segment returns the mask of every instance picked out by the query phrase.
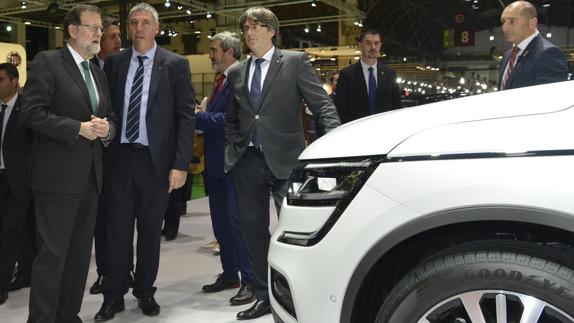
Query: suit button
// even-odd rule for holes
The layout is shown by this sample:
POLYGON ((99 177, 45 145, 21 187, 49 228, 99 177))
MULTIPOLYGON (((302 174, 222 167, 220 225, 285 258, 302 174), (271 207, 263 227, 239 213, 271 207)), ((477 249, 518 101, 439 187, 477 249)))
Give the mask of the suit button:
POLYGON ((256 114, 255 119, 259 119, 259 115, 257 115, 256 114))

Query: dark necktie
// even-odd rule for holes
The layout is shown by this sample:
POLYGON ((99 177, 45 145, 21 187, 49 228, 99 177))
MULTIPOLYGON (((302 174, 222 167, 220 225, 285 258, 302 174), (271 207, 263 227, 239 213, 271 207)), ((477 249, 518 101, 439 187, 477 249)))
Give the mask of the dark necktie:
MULTIPOLYGON (((254 61, 256 65, 252 79, 250 91, 250 95, 249 95, 252 107, 256 113, 259 109, 260 102, 261 96, 261 64, 264 60, 263 58, 259 58, 254 61)), ((260 140, 256 130, 255 130, 252 137, 252 142, 255 148, 261 149, 260 140)))
POLYGON ((144 71, 143 60, 147 58, 146 56, 137 56, 138 61, 139 65, 135 73, 131 88, 129 104, 127 111, 126 131, 125 134, 128 141, 132 144, 139 136, 139 124, 141 104, 142 89, 143 87, 144 71))
MULTIPOLYGON (((8 106, 6 104, 2 104, 1 106, 0 117, 0 152, 2 148, 3 135, 2 134, 3 130, 3 126, 4 122, 5 112, 8 106)), ((0 166, 2 166, 1 159, 0 161, 0 166)))
POLYGON ((211 100, 215 99, 221 90, 226 77, 225 74, 222 73, 217 77, 216 84, 214 91, 212 95, 211 100))
POLYGON ((507 67, 506 72, 503 79, 501 88, 504 89, 506 88, 506 84, 509 79, 515 65, 518 53, 519 53, 520 49, 519 47, 515 46, 512 51, 507 67))
POLYGON ((81 64, 83 68, 84 73, 84 78, 89 94, 92 111, 95 112, 97 107, 97 99, 96 90, 91 77, 89 65, 89 61, 82 61, 81 64))
POLYGON ((257 112, 259 108, 260 103, 261 91, 261 64, 264 60, 263 58, 259 58, 255 60, 255 68, 254 73, 252 79, 250 90, 250 96, 249 94, 250 99, 253 109, 257 112))
POLYGON ((373 68, 369 66, 368 71, 369 69, 369 85, 368 83, 369 89, 369 101, 371 110, 371 114, 375 114, 376 112, 376 103, 377 89, 376 80, 373 72, 373 68))

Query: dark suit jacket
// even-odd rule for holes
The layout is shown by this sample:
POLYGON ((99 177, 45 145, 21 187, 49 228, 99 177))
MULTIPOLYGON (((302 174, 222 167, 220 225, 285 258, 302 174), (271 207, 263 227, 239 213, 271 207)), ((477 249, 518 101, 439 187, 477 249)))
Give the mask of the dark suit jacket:
POLYGON ((206 172, 208 176, 219 178, 224 177, 224 156, 225 134, 225 113, 229 104, 230 91, 229 82, 225 82, 218 94, 215 98, 209 101, 206 111, 202 112, 196 113, 196 122, 197 129, 204 131, 204 137, 205 143, 204 147, 206 172))
MULTIPOLYGON (((22 107, 21 116, 25 124, 35 132, 32 159, 32 186, 33 190, 57 193, 81 193, 85 186, 92 170, 95 170, 97 186, 101 190, 102 178, 102 162, 103 146, 100 138, 92 141, 79 135, 80 123, 88 121, 93 113, 87 88, 84 79, 67 46, 60 49, 45 51, 37 54, 31 66, 22 96, 22 107)), ((110 124, 111 137, 115 135, 116 119, 111 110, 109 88, 104 74, 98 67, 90 66, 99 94, 99 103, 95 115, 101 118, 107 117, 110 124)))
POLYGON ((17 93, 18 97, 11 112, 7 122, 4 137, 2 141, 2 150, 6 172, 6 176, 10 189, 15 197, 21 200, 26 198, 30 191, 30 169, 33 134, 31 130, 23 126, 20 121, 21 107, 21 97, 17 93))
MULTIPOLYGON (((357 62, 341 70, 337 84, 335 99, 335 103, 342 123, 346 123, 370 115, 371 111, 367 87, 362 69, 361 63, 357 62)), ((378 61, 377 68, 377 95, 376 112, 379 113, 401 108, 401 94, 399 85, 396 82, 396 72, 382 63, 378 61)))
POLYGON ((300 103, 302 99, 306 101, 310 110, 321 119, 322 124, 327 132, 341 124, 332 100, 320 85, 306 54, 276 48, 263 84, 261 95, 260 107, 253 107, 249 99, 248 79, 251 59, 246 60, 233 68, 229 71, 228 80, 231 87, 231 100, 228 112, 226 116, 225 133, 226 138, 225 159, 225 168, 226 172, 232 168, 248 147, 255 129, 261 141, 261 147, 267 164, 274 176, 280 179, 285 179, 289 177, 299 155, 305 147, 305 141, 302 120, 300 113, 300 103))
MULTIPOLYGON (((168 182, 170 169, 188 170, 192 154, 195 126, 194 114, 195 102, 195 95, 192 85, 189 64, 186 58, 163 49, 158 46, 154 58, 148 100, 146 121, 149 146, 151 157, 159 180, 168 182)), ((132 53, 132 48, 107 57, 104 66, 104 70, 110 80, 111 98, 114 112, 120 120, 123 118, 125 85, 132 53)), ((122 122, 118 121, 118 135, 112 142, 106 154, 106 168, 114 166, 120 142, 122 122)))
MULTIPOLYGON (((568 70, 565 58, 561 50, 539 34, 529 44, 523 52, 517 59, 517 62, 506 84, 505 89, 510 89, 555 82, 566 81, 568 76, 568 70)), ((504 55, 500 65, 499 78, 499 90, 501 85, 501 80, 509 60, 512 50, 508 50, 504 55)))

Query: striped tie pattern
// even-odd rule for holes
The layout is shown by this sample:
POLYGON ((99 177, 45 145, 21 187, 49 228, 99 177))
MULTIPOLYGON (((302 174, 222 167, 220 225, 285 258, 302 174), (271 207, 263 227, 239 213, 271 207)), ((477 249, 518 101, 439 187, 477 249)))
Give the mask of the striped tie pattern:
POLYGON ((127 112, 126 130, 125 134, 128 141, 132 144, 139 136, 139 124, 141 104, 142 89, 143 87, 144 71, 143 60, 147 58, 146 56, 137 56, 138 61, 139 65, 135 73, 131 88, 129 104, 127 112))
POLYGON ((507 81, 508 81, 515 65, 518 53, 519 53, 520 49, 519 47, 515 46, 512 51, 507 67, 506 72, 502 81, 502 87, 500 88, 505 89, 506 87, 507 81))

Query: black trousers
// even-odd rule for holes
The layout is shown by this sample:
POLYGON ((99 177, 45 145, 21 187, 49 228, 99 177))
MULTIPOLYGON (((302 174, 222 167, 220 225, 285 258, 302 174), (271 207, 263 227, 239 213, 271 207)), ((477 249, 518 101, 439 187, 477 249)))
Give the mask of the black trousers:
POLYGON ((114 247, 107 249, 107 275, 104 281, 104 300, 120 300, 128 291, 127 273, 130 261, 129 256, 133 243, 132 239, 134 223, 137 229, 137 239, 135 281, 133 295, 139 298, 153 296, 156 290, 154 286, 158 271, 159 265, 161 233, 161 226, 169 198, 168 189, 168 182, 159 180, 154 168, 149 149, 137 149, 127 145, 121 145, 118 152, 117 163, 110 177, 106 180, 103 195, 109 216, 107 220, 107 244, 114 247))
POLYGON ((21 276, 26 279, 31 277, 31 274, 33 261, 37 254, 35 212, 33 198, 30 202, 26 212, 26 217, 24 226, 22 229, 20 237, 20 243, 17 260, 18 266, 17 275, 21 276))
POLYGON ((269 230, 270 220, 269 207, 270 194, 273 196, 277 213, 279 214, 282 201, 286 195, 288 187, 288 179, 280 179, 275 177, 269 169, 261 151, 250 147, 232 169, 231 173, 235 189, 242 232, 247 249, 254 279, 253 283, 258 299, 263 300, 269 299, 267 286, 268 270, 267 256, 271 237, 269 230))
POLYGON ((6 289, 10 283, 15 265, 19 255, 22 243, 25 237, 22 236, 24 232, 26 216, 26 212, 30 201, 30 194, 21 199, 15 197, 10 188, 5 174, 0 174, 0 288, 6 289))
POLYGON ((34 193, 37 230, 38 255, 34 261, 32 269, 29 314, 28 323, 59 323, 82 322, 78 315, 80 311, 89 267, 98 202, 98 192, 93 171, 83 192, 78 194, 63 194, 35 191, 34 193))
MULTIPOLYGON (((105 199, 100 199, 99 204, 97 217, 94 237, 95 253, 95 257, 98 275, 103 276, 107 275, 106 255, 107 243, 107 222, 108 214, 107 216, 108 209, 105 204, 105 199)), ((133 262, 133 247, 132 247, 128 256, 129 262, 129 271, 133 271, 134 267, 133 262)), ((134 231, 132 226, 132 241, 133 239, 133 233, 134 231)))
POLYGON ((180 216, 186 213, 186 203, 190 198, 192 187, 193 178, 193 174, 188 173, 186 179, 186 183, 180 188, 171 192, 167 208, 165 214, 164 218, 164 222, 163 229, 177 232, 179 231, 180 221, 180 216))

